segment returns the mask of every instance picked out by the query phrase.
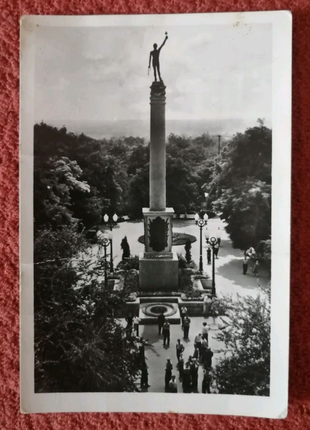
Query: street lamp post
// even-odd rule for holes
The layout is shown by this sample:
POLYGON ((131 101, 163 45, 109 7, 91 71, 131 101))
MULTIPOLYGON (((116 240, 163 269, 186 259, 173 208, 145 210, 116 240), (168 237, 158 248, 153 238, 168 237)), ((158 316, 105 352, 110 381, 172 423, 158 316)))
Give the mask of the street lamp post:
POLYGON ((107 290, 108 283, 107 264, 107 247, 110 246, 110 239, 100 231, 97 234, 97 236, 99 248, 102 247, 104 248, 104 272, 105 286, 105 290, 107 290))
POLYGON ((111 233, 109 237, 110 245, 110 270, 112 273, 114 269, 113 262, 113 238, 112 233, 113 229, 117 224, 118 217, 115 212, 115 214, 112 217, 107 214, 105 214, 103 218, 104 222, 110 229, 111 233))
POLYGON ((203 218, 200 217, 198 213, 197 212, 195 216, 195 220, 196 226, 197 224, 200 229, 200 250, 199 265, 199 269, 200 273, 203 273, 203 264, 202 245, 202 231, 203 227, 207 224, 208 219, 208 215, 205 213, 203 216, 203 218))
POLYGON ((215 253, 214 251, 215 247, 218 243, 218 238, 212 235, 211 238, 208 229, 205 234, 206 242, 211 246, 212 250, 212 297, 214 297, 216 296, 215 277, 215 253))

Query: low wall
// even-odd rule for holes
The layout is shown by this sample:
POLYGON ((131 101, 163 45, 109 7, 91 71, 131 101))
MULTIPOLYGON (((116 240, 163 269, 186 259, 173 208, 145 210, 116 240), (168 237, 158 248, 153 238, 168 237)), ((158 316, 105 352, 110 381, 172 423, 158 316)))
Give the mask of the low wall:
POLYGON ((201 301, 185 301, 179 300, 179 308, 180 310, 183 306, 187 308, 188 312, 188 316, 203 316, 203 302, 201 301))
POLYGON ((165 302, 170 303, 168 302, 174 303, 178 302, 179 311, 183 306, 187 308, 189 316, 203 316, 203 301, 184 301, 179 298, 174 297, 168 298, 158 297, 153 299, 149 298, 141 298, 141 303, 139 298, 133 302, 128 302, 118 308, 115 312, 115 318, 126 318, 129 314, 134 315, 138 315, 140 308, 140 304, 147 303, 165 302))

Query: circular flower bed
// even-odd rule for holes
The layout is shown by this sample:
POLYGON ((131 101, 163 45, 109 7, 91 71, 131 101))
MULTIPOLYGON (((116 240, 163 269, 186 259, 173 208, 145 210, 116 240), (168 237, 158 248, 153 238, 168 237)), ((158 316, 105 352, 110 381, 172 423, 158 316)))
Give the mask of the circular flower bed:
POLYGON ((167 317, 174 315, 177 311, 178 305, 176 304, 164 303, 151 303, 144 305, 142 308, 142 312, 147 316, 154 317, 158 317, 162 312, 166 318, 167 317))
MULTIPOLYGON (((195 236, 184 233, 173 233, 172 242, 172 246, 185 245, 188 240, 192 243, 196 241, 197 240, 195 236)), ((144 244, 144 236, 140 236, 138 239, 139 242, 143 244, 144 244)))

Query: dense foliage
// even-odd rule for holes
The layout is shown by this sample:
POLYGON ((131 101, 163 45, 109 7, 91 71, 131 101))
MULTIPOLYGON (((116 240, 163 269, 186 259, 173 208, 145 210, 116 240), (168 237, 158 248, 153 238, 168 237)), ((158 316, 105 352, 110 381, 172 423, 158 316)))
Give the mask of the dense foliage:
MULTIPOLYGON (((35 220, 37 228, 49 226, 53 228, 63 224, 69 224, 76 219, 81 220, 86 228, 101 223, 103 213, 125 215, 135 218, 142 217, 142 208, 149 205, 149 147, 143 139, 130 137, 118 139, 109 139, 95 140, 84 135, 69 134, 65 128, 60 129, 41 123, 34 126, 34 138, 35 162, 34 166, 35 182, 35 220)), ((216 143, 206 134, 194 139, 182 137, 171 134, 168 139, 167 150, 167 206, 174 208, 177 214, 196 209, 203 197, 202 186, 212 176, 212 162, 216 149, 216 143)))
POLYGON ((213 180, 210 186, 210 204, 227 222, 227 230, 233 243, 236 248, 246 249, 251 246, 256 247, 260 241, 269 239, 271 234, 271 166, 272 132, 260 122, 259 126, 248 129, 244 134, 238 133, 224 148, 221 155, 216 161, 213 180))
POLYGON ((38 232, 35 244, 35 254, 34 274, 35 278, 34 299, 35 339, 35 392, 55 392, 136 391, 136 379, 139 371, 138 354, 133 339, 126 338, 124 329, 113 318, 114 310, 122 300, 121 296, 114 295, 104 290, 104 260, 99 256, 89 255, 85 249, 87 245, 82 234, 73 226, 64 227, 57 230, 42 230, 38 232))
POLYGON ((270 384, 270 307, 269 299, 261 296, 254 298, 250 296, 240 297, 238 301, 227 298, 221 299, 222 313, 224 304, 226 308, 225 316, 221 318, 222 323, 219 327, 220 332, 216 334, 216 339, 225 344, 225 349, 221 350, 223 355, 216 367, 214 375, 216 380, 219 393, 224 394, 256 395, 265 396, 269 396, 270 384))

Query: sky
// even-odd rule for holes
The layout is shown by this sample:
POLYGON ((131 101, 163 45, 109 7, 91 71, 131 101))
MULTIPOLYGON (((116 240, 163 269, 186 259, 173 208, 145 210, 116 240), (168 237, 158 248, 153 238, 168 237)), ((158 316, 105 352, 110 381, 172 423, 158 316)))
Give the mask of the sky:
POLYGON ((257 118, 265 118, 268 125, 271 120, 272 58, 272 25, 258 25, 250 26, 241 24, 237 26, 222 25, 151 27, 107 27, 91 28, 39 27, 36 32, 35 69, 35 122, 72 121, 86 121, 145 120, 149 118, 149 88, 153 80, 152 68, 149 77, 147 72, 149 55, 154 43, 161 44, 167 30, 169 38, 161 51, 160 58, 162 77, 167 88, 166 118, 170 120, 211 120, 240 118, 251 121, 255 124, 257 118))

